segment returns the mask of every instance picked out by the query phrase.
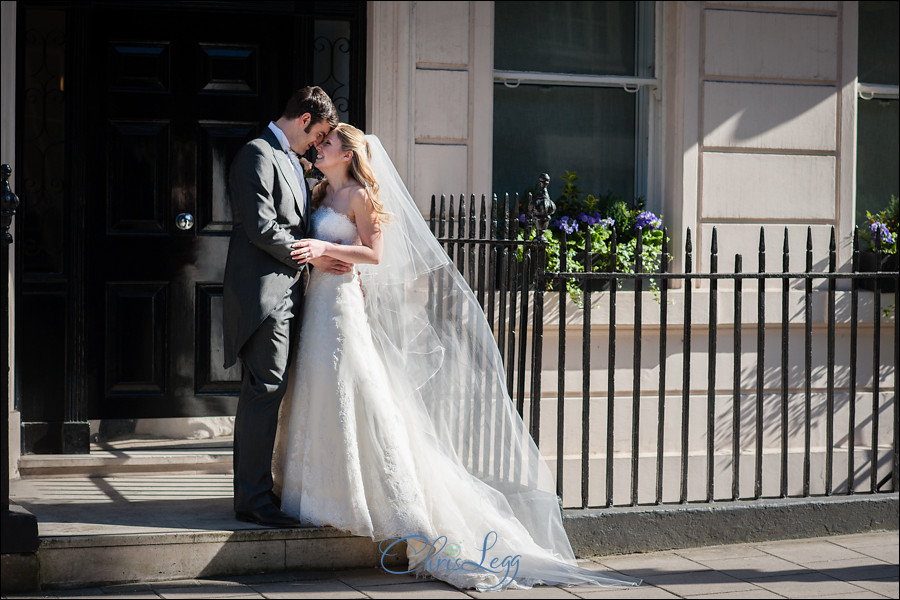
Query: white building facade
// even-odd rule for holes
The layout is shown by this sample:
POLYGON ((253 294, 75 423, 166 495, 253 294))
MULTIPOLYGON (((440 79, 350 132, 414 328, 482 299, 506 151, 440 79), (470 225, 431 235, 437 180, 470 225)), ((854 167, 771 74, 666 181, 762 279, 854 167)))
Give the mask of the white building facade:
MULTIPOLYGON (((515 193, 516 189, 494 189, 494 157, 497 152, 516 153, 517 149, 494 146, 496 111, 509 107, 497 103, 494 92, 511 83, 520 87, 582 86, 592 90, 647 91, 647 106, 635 109, 634 145, 646 153, 635 160, 636 196, 643 196, 647 206, 663 214, 676 240, 687 226, 699 234, 700 248, 707 250, 712 226, 720 229, 720 255, 756 254, 760 225, 780 241, 784 225, 803 248, 807 226, 812 226, 816 245, 827 248, 830 227, 836 227, 841 264, 848 261, 856 201, 857 111, 865 96, 897 100, 897 84, 872 86, 858 80, 859 2, 680 2, 636 3, 650 15, 637 25, 638 33, 653 36, 651 41, 633 39, 635 53, 653 53, 648 74, 610 75, 535 72, 541 64, 521 75, 495 66, 495 32, 504 28, 493 2, 370 2, 369 7, 367 128, 382 137, 425 213, 431 193, 515 193)), ((563 35, 551 26, 566 18, 567 6, 592 3, 557 3, 540 8, 546 11, 548 39, 524 37, 525 47, 560 44, 549 35, 563 35)), ((571 105, 546 104, 544 120, 561 120, 558 111, 579 109, 576 99, 571 105)), ((576 133, 561 129, 556 132, 559 153, 576 133)), ((547 129, 534 122, 519 122, 520 130, 547 129)), ((551 193, 559 191, 559 172, 553 172, 551 193)), ((534 143, 551 145, 546 136, 534 143)))
MULTIPOLYGON (((803 271, 807 229, 811 227, 817 270, 825 270, 831 228, 836 232, 839 271, 849 269, 852 233, 860 206, 858 176, 862 151, 884 156, 894 171, 867 176, 866 190, 886 181, 896 195, 897 117, 897 27, 871 32, 873 2, 596 2, 381 1, 365 3, 365 129, 381 138, 426 217, 432 194, 485 194, 523 191, 543 172, 551 173, 551 196, 557 196, 564 171, 577 170, 586 191, 642 198, 646 207, 663 216, 672 241, 672 272, 684 269, 682 250, 687 227, 694 233, 694 270, 707 271, 712 228, 717 228, 721 271, 730 270, 733 254, 742 253, 746 270, 754 270, 761 228, 772 250, 780 250, 785 227, 792 247, 790 270, 803 271), (860 79, 871 72, 860 60, 860 55, 893 57, 893 66, 877 65, 873 82, 860 79), (864 112, 871 123, 864 136, 858 123, 864 112), (873 129, 884 134, 874 140, 866 137, 873 129)), ((647 362, 640 367, 647 405, 642 407, 641 452, 653 457, 659 443, 676 454, 680 429, 681 357, 673 346, 665 385, 669 435, 658 441, 655 427, 659 324, 651 315, 659 306, 648 296, 640 335, 647 362)), ((12 162, 15 183, 16 2, 3 2, 2 162, 12 162)), ((546 300, 542 390, 546 456, 555 462, 555 420, 558 325, 554 325, 554 300, 546 300)), ((602 296, 592 309, 592 415, 606 415, 608 367, 604 362, 609 307, 602 296)), ((582 366, 575 362, 566 366, 568 417, 564 424, 568 486, 578 486, 582 366)), ((631 356, 635 333, 624 291, 620 297, 616 394, 630 399, 631 356)), ((883 321, 880 409, 892 414, 894 377, 893 316, 883 321)), ((859 363, 872 364, 872 295, 862 299, 859 363)), ((706 355, 699 342, 694 348, 691 403, 706 401, 706 355)), ((734 398, 730 391, 728 352, 722 351, 717 420, 728 421, 734 398)), ((692 461, 701 466, 706 424, 703 408, 691 410, 692 461)), ((12 382, 9 387, 11 472, 15 474, 20 420, 12 382)), ((616 413, 616 454, 630 448, 631 408, 616 413)), ((701 286, 694 296, 695 336, 706 335, 708 291, 701 286)), ((606 459, 605 421, 597 416, 590 459, 602 465, 606 459)), ((569 347, 581 349, 581 315, 570 306, 566 340, 569 347)), ((716 440, 719 475, 727 476, 731 440, 716 440)), ((838 338, 848 335, 848 296, 839 294, 838 338)), ((821 348, 827 315, 823 303, 814 310, 817 348, 821 348)), ((800 296, 791 295, 791 334, 801 335, 800 296)), ((773 294, 766 312, 772 331, 780 325, 781 301, 773 294)), ((817 349, 816 402, 824 402, 824 360, 817 349)), ((10 332, 15 329, 15 275, 10 267, 10 332)), ((670 314, 683 313, 683 296, 672 290, 670 314)), ((802 345, 792 341, 790 363, 802 364, 802 345)), ((755 367, 747 367, 746 394, 755 393, 755 367)), ((846 393, 846 359, 837 380, 838 396, 846 393)), ((682 316, 670 320, 670 339, 680 331, 682 316)), ((860 390, 872 390, 872 374, 860 376, 860 390)), ((10 334, 11 375, 16 373, 16 349, 10 334)), ((733 327, 733 318, 720 311, 718 326, 733 327)), ((648 467, 640 488, 650 490, 654 477, 648 467)), ((862 423, 857 444, 873 437, 862 423)), ((743 326, 754 327, 755 313, 747 310, 743 326)), ((770 268, 782 266, 776 251, 770 254, 770 268)), ((889 444, 893 430, 884 430, 879 444, 889 444)), ((781 445, 776 433, 766 441, 767 448, 781 445)), ((592 499, 606 494, 602 487, 592 488, 592 499)), ((728 306, 730 290, 722 289, 722 304, 728 306)), ((802 380, 791 377, 791 394, 802 380)), ((702 497, 702 481, 691 496, 702 497)), ((746 347, 745 367, 754 349, 746 347)), ((776 333, 766 343, 779 344, 776 333)), ((865 207, 879 208, 877 198, 865 207)))

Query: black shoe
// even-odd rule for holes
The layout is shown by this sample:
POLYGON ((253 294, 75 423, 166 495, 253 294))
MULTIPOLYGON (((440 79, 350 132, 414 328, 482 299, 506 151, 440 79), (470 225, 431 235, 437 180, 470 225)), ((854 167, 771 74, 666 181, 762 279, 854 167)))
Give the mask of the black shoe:
POLYGON ((253 523, 269 527, 286 528, 297 528, 302 526, 301 521, 291 516, 284 513, 279 509, 272 505, 268 505, 254 510, 240 512, 236 512, 236 519, 240 521, 253 523))

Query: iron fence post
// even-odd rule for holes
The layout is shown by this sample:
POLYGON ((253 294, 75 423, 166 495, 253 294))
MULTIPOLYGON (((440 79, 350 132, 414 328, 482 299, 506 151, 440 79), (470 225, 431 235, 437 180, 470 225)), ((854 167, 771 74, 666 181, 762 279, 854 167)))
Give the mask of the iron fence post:
POLYGON ((539 445, 540 425, 540 408, 541 390, 543 299, 546 282, 546 259, 548 243, 544 232, 549 227, 550 217, 556 210, 556 205, 550 198, 548 190, 550 178, 545 172, 538 179, 539 190, 528 205, 528 210, 535 226, 534 248, 535 284, 532 335, 532 355, 531 370, 532 380, 530 430, 535 443, 539 445))

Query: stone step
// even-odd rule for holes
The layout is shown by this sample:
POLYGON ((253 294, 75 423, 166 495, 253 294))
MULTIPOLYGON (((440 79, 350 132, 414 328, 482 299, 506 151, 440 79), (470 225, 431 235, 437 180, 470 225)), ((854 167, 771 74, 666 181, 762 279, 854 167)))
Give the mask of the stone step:
POLYGON ((99 476, 126 473, 181 472, 228 473, 233 467, 231 437, 207 440, 128 439, 110 443, 92 443, 89 454, 33 454, 20 456, 18 463, 20 476, 24 478, 64 475, 99 476))
POLYGON ((47 455, 23 455, 18 462, 20 476, 24 478, 63 475, 97 476, 129 473, 177 472, 181 471, 213 473, 227 473, 233 469, 232 451, 223 449, 172 451, 144 451, 138 452, 116 451, 93 451, 89 454, 47 455))
MULTIPOLYGON (((37 554, 41 586, 45 589, 72 588, 123 583, 161 581, 278 572, 292 570, 324 570, 377 567, 382 557, 375 542, 367 538, 353 536, 329 527, 302 529, 267 529, 231 531, 223 530, 128 534, 42 537, 37 554)), ((384 562, 399 569, 406 562, 395 557, 384 562)))
MULTIPOLYGON (((179 472, 120 473, 94 476, 58 474, 44 477, 32 476, 11 482, 11 501, 30 511, 38 520, 39 545, 32 568, 38 569, 40 585, 46 589, 112 584, 286 571, 377 567, 381 561, 378 545, 369 538, 354 536, 331 527, 273 529, 236 521, 232 507, 232 477, 230 473, 179 472)), ((405 565, 405 557, 386 558, 386 564, 405 565)), ((4 572, 9 567, 4 555, 4 572)))

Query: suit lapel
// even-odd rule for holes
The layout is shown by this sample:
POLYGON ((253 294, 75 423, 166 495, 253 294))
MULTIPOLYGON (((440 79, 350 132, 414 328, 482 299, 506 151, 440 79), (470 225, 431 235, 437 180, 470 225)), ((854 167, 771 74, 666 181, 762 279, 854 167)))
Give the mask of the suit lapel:
POLYGON ((303 195, 292 164, 289 158, 280 145, 277 139, 270 129, 267 128, 264 133, 264 137, 270 143, 276 164, 290 187, 295 203, 298 212, 305 221, 306 217, 306 212, 301 204, 303 201, 303 195))
MULTIPOLYGON (((303 184, 305 187, 306 195, 305 208, 303 214, 305 220, 310 213, 311 205, 311 193, 312 191, 305 177, 303 179, 303 184)), ((306 223, 307 228, 307 232, 309 232, 309 222, 306 223)))

